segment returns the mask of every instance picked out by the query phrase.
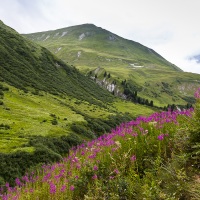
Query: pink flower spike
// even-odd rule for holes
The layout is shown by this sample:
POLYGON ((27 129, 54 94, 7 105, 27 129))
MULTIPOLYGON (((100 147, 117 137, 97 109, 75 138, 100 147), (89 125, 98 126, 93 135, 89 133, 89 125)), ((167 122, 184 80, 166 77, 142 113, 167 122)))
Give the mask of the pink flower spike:
POLYGON ((93 176, 92 175, 92 179, 95 180, 98 178, 96 174, 93 176))
POLYGON ((66 185, 63 185, 61 188, 61 192, 65 192, 66 188, 66 185))
POLYGON ((162 141, 164 138, 164 134, 160 134, 157 138, 158 138, 158 140, 162 141))
POLYGON ((136 160, 136 156, 134 155, 129 159, 133 162, 136 160))
POLYGON ((119 170, 117 169, 116 169, 113 171, 117 174, 119 174, 119 170))
POLYGON ((74 191, 75 188, 74 185, 71 185, 70 188, 71 191, 74 191))
POLYGON ((94 165, 93 170, 96 171, 98 170, 98 166, 94 165))

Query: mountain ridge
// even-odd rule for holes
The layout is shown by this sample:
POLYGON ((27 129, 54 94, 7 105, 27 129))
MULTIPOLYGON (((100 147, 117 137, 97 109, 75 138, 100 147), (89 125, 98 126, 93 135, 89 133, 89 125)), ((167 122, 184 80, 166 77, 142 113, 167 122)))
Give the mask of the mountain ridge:
MULTIPOLYGON (((93 24, 80 24, 82 25, 73 26, 50 31, 40 32, 32 34, 22 34, 26 37, 36 42, 40 41, 42 43, 40 44, 45 43, 53 36, 52 40, 62 40, 64 37, 67 41, 67 36, 74 39, 78 39, 79 41, 90 40, 90 42, 94 42, 94 40, 100 40, 98 41, 105 45, 104 52, 106 47, 107 48, 109 49, 109 42, 117 42, 117 47, 122 49, 122 51, 124 47, 126 48, 124 54, 128 59, 128 57, 132 58, 127 54, 132 54, 132 53, 129 48, 135 48, 135 49, 140 52, 135 52, 135 56, 137 57, 139 53, 143 52, 147 56, 154 58, 150 55, 157 56, 161 59, 160 62, 163 62, 166 66, 166 62, 174 71, 174 65, 169 62, 156 52, 152 49, 145 46, 137 42, 130 40, 128 40, 109 31, 93 24), (39 35, 42 34, 42 35, 39 39, 39 37, 35 38, 34 35, 39 35), (60 31, 64 34, 60 36, 60 31), (122 43, 127 43, 125 44, 120 44, 122 43), (42 38, 45 37, 46 35, 46 38, 42 38)), ((97 43, 93 46, 93 48, 98 50, 98 45, 96 45, 100 43, 95 42, 97 43)), ((84 47, 84 44, 76 44, 77 46, 82 45, 79 47, 84 47)), ((175 70, 177 70, 181 71, 182 70, 176 67, 175 66, 175 70)), ((110 54, 112 52, 108 50, 110 54)), ((68 40, 69 43, 71 41, 69 40, 68 40)))
MULTIPOLYGON (((106 80, 110 85, 114 81, 120 89, 121 94, 130 90, 130 94, 137 92, 142 98, 152 100, 153 100, 156 106, 166 106, 169 104, 181 104, 194 103, 194 99, 193 94, 195 90, 200 84, 195 80, 199 80, 199 75, 184 72, 179 68, 168 61, 152 49, 133 41, 125 39, 100 27, 98 27, 92 24, 83 24, 81 25, 64 28, 46 32, 35 33, 23 35, 25 37, 47 48, 66 63, 70 63, 80 70, 83 73, 89 76, 92 74, 92 78, 96 77, 98 82, 103 82, 105 77, 98 73, 95 73, 99 67, 105 69, 106 73, 111 75, 111 78, 106 80), (126 85, 122 85, 126 80, 126 85)), ((115 95, 118 91, 114 91, 115 95)))

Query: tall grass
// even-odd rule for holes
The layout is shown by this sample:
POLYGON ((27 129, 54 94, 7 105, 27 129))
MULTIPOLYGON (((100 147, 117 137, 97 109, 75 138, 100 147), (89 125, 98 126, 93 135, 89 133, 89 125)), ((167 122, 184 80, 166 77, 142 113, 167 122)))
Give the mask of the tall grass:
POLYGON ((56 163, 53 165, 44 165, 42 169, 27 175, 21 178, 16 179, 16 185, 13 189, 8 183, 1 189, 2 192, 1 196, 3 200, 12 199, 32 199, 30 200, 39 199, 43 200, 86 199, 146 199, 195 199, 196 190, 190 191, 190 179, 188 175, 187 156, 184 148, 189 135, 189 127, 194 113, 193 109, 181 111, 171 111, 155 113, 147 117, 142 116, 133 121, 127 123, 123 123, 115 129, 112 130, 110 134, 106 134, 96 139, 80 145, 71 149, 68 157, 64 158, 62 162, 56 163))

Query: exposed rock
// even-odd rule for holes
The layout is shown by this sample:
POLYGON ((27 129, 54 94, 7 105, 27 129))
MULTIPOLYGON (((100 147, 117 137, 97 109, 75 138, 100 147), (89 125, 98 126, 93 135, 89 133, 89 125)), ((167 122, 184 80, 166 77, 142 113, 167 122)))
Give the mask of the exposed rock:
POLYGON ((49 35, 42 41, 46 41, 49 37, 50 39, 50 35, 49 35))
POLYGON ((60 37, 60 38, 64 36, 69 32, 66 31, 64 32, 63 32, 61 36, 60 37))
POLYGON ((117 38, 113 35, 109 35, 108 39, 111 41, 115 41, 117 38))
POLYGON ((58 36, 59 34, 59 32, 57 33, 52 37, 54 38, 58 36))
POLYGON ((79 40, 83 40, 81 39, 85 38, 86 34, 85 36, 85 33, 83 33, 79 36, 79 40))
POLYGON ((81 51, 78 51, 77 55, 78 59, 81 55, 81 51))
POLYGON ((55 52, 56 53, 58 53, 62 48, 63 47, 59 47, 55 52))
POLYGON ((37 40, 41 40, 44 36, 45 38, 45 34, 43 34, 43 35, 37 38, 37 40))

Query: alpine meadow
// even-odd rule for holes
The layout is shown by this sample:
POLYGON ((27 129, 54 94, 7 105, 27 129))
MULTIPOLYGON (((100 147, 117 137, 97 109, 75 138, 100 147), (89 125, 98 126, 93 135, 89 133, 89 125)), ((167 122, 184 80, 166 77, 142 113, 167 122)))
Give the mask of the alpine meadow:
POLYGON ((121 37, 93 24, 83 24, 50 31, 26 34, 20 34, 0 20, 0 199, 5 200, 138 200, 200 200, 200 75, 183 71, 177 66, 168 61, 152 49, 141 44, 121 37))

